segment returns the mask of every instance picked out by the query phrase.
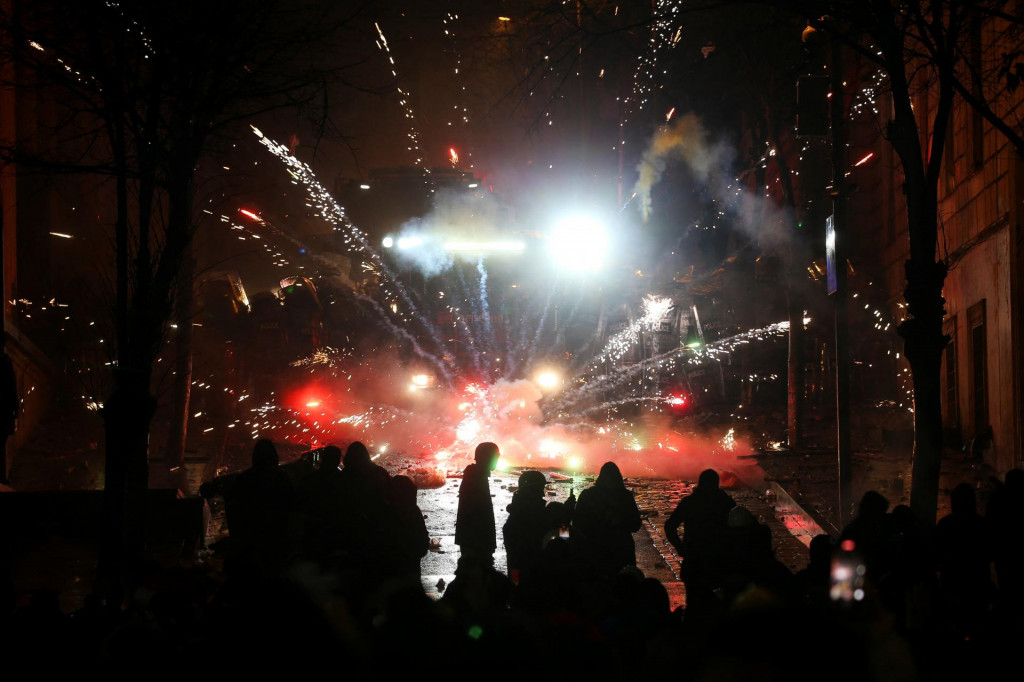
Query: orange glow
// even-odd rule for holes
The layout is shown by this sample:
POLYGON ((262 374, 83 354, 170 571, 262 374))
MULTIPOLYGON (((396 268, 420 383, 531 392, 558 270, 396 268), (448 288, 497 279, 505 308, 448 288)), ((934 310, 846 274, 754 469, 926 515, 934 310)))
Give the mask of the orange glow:
POLYGON ((262 222, 262 220, 258 214, 250 210, 242 208, 239 208, 238 211, 242 214, 251 219, 255 221, 262 222))

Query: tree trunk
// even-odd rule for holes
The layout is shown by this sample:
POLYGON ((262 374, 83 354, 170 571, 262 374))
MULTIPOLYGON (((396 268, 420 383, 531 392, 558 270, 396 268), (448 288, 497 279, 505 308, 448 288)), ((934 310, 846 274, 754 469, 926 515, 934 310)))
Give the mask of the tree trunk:
POLYGON ((935 524, 938 505, 938 492, 943 446, 940 381, 942 353, 950 338, 942 333, 945 300, 942 296, 942 287, 946 274, 946 265, 941 262, 932 262, 919 265, 911 259, 906 265, 908 286, 905 294, 912 317, 899 325, 899 332, 905 342, 905 355, 911 367, 914 390, 914 422, 915 438, 911 490, 911 507, 919 518, 930 524, 935 524))
POLYGON ((120 603, 122 582, 126 573, 142 559, 146 521, 146 498, 148 487, 148 447, 149 429, 156 403, 149 390, 149 372, 127 367, 117 367, 114 371, 114 390, 102 409, 105 426, 105 474, 98 576, 101 593, 112 606, 120 603))

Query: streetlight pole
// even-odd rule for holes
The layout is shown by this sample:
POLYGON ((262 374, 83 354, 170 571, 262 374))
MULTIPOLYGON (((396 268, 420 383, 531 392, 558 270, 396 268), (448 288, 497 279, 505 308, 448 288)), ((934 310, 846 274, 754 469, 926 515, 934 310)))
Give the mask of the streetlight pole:
POLYGON ((832 146, 832 167, 833 229, 835 273, 835 333, 838 489, 838 520, 841 527, 847 522, 852 513, 851 488, 851 457, 849 377, 847 262, 847 245, 848 226, 846 206, 847 185, 845 180, 846 162, 846 133, 845 129, 841 43, 837 36, 833 36, 831 42, 831 87, 830 110, 832 146))

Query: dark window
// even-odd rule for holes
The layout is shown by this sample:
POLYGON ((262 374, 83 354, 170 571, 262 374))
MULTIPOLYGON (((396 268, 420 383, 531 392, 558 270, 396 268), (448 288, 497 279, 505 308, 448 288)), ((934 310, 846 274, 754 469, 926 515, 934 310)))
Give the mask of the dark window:
POLYGON ((944 323, 944 333, 949 336, 950 340, 944 351, 944 377, 945 381, 944 394, 944 423, 951 428, 958 428, 960 424, 958 397, 957 337, 957 322, 955 317, 944 323))
POLYGON ((985 308, 985 300, 983 299, 968 310, 970 366, 970 397, 971 403, 970 407, 973 432, 975 438, 985 433, 989 425, 989 419, 987 393, 987 350, 985 308))

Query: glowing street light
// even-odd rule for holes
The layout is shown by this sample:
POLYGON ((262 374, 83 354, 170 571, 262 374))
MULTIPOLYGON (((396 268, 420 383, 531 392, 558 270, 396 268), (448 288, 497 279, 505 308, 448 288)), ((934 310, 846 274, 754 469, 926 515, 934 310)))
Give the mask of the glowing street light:
POLYGON ((551 253, 559 267, 567 271, 585 272, 598 270, 602 265, 608 249, 608 236, 602 224, 590 216, 572 216, 559 222, 550 235, 549 246, 551 253))

